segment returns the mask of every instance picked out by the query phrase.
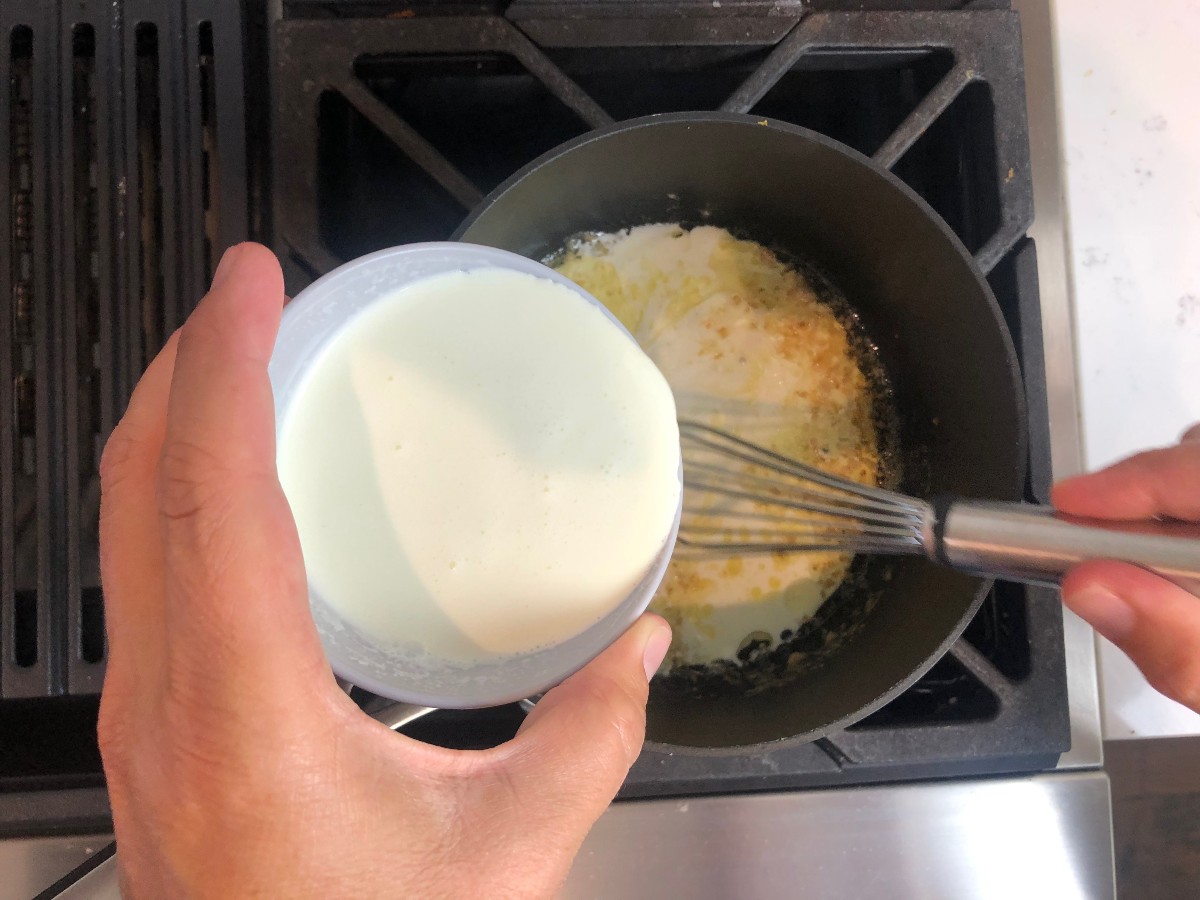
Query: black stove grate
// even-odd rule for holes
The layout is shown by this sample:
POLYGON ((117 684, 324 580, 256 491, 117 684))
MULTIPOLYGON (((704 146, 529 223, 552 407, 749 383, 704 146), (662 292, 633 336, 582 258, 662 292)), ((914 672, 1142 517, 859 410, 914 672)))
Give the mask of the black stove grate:
MULTIPOLYGON (((219 251, 248 235, 272 238, 293 291, 348 257, 406 241, 448 237, 477 199, 534 156, 599 124, 658 111, 719 108, 748 111, 817 129, 874 156, 911 184, 953 225, 988 275, 1018 341, 1029 390, 1031 425, 1030 497, 1045 499, 1050 472, 1034 247, 1024 235, 1032 216, 1018 22, 1003 2, 792 0, 519 0, 510 4, 375 0, 170 0, 7 0, 0 8, 0 118, 11 148, 0 182, 11 203, 0 215, 0 691, 0 835, 108 827, 93 727, 105 653, 96 543, 98 453, 146 362, 198 298, 219 251), (272 8, 284 14, 266 30, 272 8)), ((1031 769, 1051 766, 1068 741, 1060 607, 1055 592, 1000 584, 948 657, 897 701, 848 731, 803 748, 724 763, 645 752, 626 785, 625 796, 784 787, 1031 769)), ((411 726, 414 736, 458 746, 494 745, 514 732, 522 717, 516 706, 436 715, 411 726)))
POLYGON ((99 453, 143 368, 200 295, 217 251, 246 236, 248 228, 242 17, 239 4, 210 0, 61 0, 5 0, 0 9, 0 128, 8 137, 9 154, 0 168, 0 196, 8 197, 0 227, 0 833, 90 822, 93 829, 107 817, 95 740, 95 718, 106 653, 97 548, 99 453), (95 788, 58 795, 56 789, 90 785, 95 788))

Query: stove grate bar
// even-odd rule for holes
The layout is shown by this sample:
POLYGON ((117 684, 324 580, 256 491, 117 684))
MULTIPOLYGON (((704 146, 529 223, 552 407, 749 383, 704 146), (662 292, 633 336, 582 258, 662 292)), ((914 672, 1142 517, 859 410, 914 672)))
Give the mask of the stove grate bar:
POLYGON ((415 129, 385 104, 357 77, 350 76, 337 82, 336 87, 343 96, 390 140, 440 184, 467 212, 483 199, 483 193, 464 174, 438 151, 415 129))
POLYGON ((811 17, 803 16, 795 26, 771 51, 763 62, 722 104, 721 111, 747 113, 796 65, 797 61, 816 44, 815 32, 820 28, 820 19, 815 22, 811 17))
POLYGON ((1018 692, 1012 682, 1001 673, 981 652, 967 641, 961 639, 950 648, 949 654, 965 667, 968 671, 1000 700, 1002 704, 1014 702, 1018 696, 1018 692))
POLYGON ((598 128, 613 123, 613 119, 602 107, 559 67, 552 62, 544 52, 507 19, 498 18, 494 20, 506 35, 508 50, 560 100, 592 128, 598 128))
POLYGON ((953 67, 923 99, 873 156, 874 161, 890 170, 928 129, 938 117, 945 113, 971 81, 973 74, 967 63, 960 60, 953 67))
POLYGON ((995 173, 999 191, 1000 222, 975 253, 976 262, 987 275, 1017 246, 1033 219, 1032 196, 1028 176, 1029 155, 1024 116, 1024 85, 1016 13, 1002 9, 982 8, 967 12, 932 12, 901 14, 877 11, 838 14, 816 11, 805 16, 770 52, 765 60, 721 105, 725 111, 748 112, 804 57, 838 49, 944 49, 954 52, 955 64, 875 152, 874 160, 891 170, 972 83, 985 84, 992 96, 992 127, 996 148, 995 173), (873 46, 867 35, 887 34, 882 47, 873 46))
POLYGON ((113 298, 108 273, 111 234, 102 225, 109 198, 101 183, 108 166, 109 101, 97 75, 97 65, 108 65, 108 48, 91 22, 78 22, 60 29, 62 71, 60 80, 61 216, 58 295, 75 301, 62 306, 62 372, 63 441, 64 565, 67 625, 65 662, 68 694, 96 693, 102 685, 105 644, 96 542, 99 507, 98 467, 102 437, 114 424, 116 398, 110 389, 113 345, 111 322, 113 298))

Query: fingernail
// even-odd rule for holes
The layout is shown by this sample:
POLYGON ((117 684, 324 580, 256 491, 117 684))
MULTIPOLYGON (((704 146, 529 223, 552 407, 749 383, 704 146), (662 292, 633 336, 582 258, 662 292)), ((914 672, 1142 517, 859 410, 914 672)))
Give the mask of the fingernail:
POLYGON ((664 622, 660 621, 648 638, 644 647, 643 654, 644 670, 648 681, 654 676, 662 662, 669 648, 672 637, 670 627, 664 622))
POLYGON ((1067 598, 1069 607, 1087 621, 1103 636, 1118 644, 1132 634, 1136 621, 1136 614, 1127 602, 1118 595, 1101 586, 1090 586, 1076 591, 1067 598))
POLYGON ((210 288, 217 288, 221 283, 228 276, 235 266, 239 250, 239 245, 235 245, 228 248, 223 254, 217 268, 214 273, 210 288))

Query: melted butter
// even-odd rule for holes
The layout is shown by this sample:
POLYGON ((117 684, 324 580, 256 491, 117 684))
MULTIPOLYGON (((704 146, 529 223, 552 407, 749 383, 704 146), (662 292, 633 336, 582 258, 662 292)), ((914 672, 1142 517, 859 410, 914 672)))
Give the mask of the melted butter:
MULTIPOLYGON (((759 244, 736 239, 725 230, 709 226, 686 230, 677 225, 655 224, 610 234, 591 235, 573 243, 555 267, 602 301, 626 325, 672 386, 679 415, 725 429, 790 457, 864 483, 876 483, 879 460, 869 384, 854 359, 847 333, 830 308, 820 301, 805 278, 759 244)), ((747 637, 769 635, 773 642, 811 617, 844 578, 853 557, 833 552, 695 560, 676 556, 652 605, 676 630, 667 666, 734 658, 747 637)))

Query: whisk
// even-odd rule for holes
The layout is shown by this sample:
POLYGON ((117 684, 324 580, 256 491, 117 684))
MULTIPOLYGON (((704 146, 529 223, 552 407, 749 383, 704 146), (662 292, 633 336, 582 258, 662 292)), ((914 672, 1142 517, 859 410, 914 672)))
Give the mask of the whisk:
POLYGON ((1069 517, 1043 506, 946 497, 930 502, 837 477, 700 422, 680 421, 685 493, 678 547, 688 556, 834 551, 859 553, 923 555, 936 562, 969 573, 1037 583, 1056 582, 1070 566, 1091 558, 1115 559, 1144 567, 1200 595, 1200 527, 1180 523, 1105 521, 1069 517))

